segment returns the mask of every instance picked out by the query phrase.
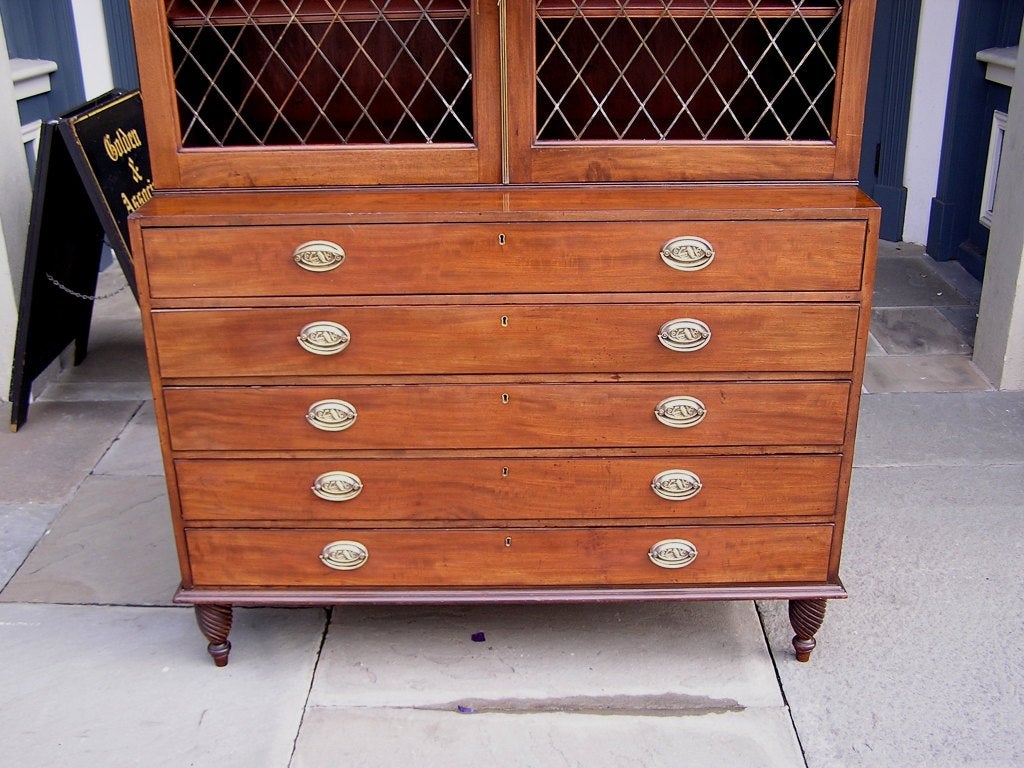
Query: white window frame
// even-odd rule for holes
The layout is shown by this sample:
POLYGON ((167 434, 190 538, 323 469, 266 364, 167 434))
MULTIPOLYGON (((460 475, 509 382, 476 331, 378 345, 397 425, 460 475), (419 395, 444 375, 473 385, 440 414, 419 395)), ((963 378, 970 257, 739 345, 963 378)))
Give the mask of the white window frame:
POLYGON ((979 217, 980 224, 991 230, 999 172, 1007 124, 1007 113, 997 110, 993 114, 986 168, 985 179, 983 184, 979 217))

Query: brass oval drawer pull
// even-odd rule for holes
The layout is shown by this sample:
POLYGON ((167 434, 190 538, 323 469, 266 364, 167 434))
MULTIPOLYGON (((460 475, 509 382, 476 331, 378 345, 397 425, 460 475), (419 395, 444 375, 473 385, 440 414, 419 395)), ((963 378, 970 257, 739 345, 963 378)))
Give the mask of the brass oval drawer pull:
POLYGON ((694 352, 707 346, 711 339, 711 330, 706 324, 699 320, 688 318, 680 318, 666 323, 659 329, 658 339, 666 348, 680 352, 694 352))
POLYGON ((670 501, 683 501, 695 497, 702 489, 702 483, 698 475, 690 471, 677 469, 664 471, 656 475, 651 484, 651 488, 657 496, 670 501))
POLYGON ((701 270, 709 266, 715 256, 714 248, 707 240, 694 236, 681 236, 669 240, 663 246, 659 254, 666 264, 674 269, 682 271, 696 271, 701 270))
POLYGON ((364 487, 358 475, 343 471, 331 471, 318 476, 311 487, 312 492, 321 499, 332 502, 344 502, 353 499, 359 495, 364 487))
POLYGON ((298 266, 310 272, 328 272, 340 266, 345 261, 345 251, 341 246, 330 241, 322 241, 316 240, 303 243, 296 247, 293 253, 293 259, 298 266))
POLYGON ((699 399, 688 396, 677 396, 668 398, 659 403, 655 410, 655 415, 659 422, 667 426, 675 428, 689 428, 698 425, 707 416, 707 410, 705 406, 699 399))
POLYGON ((349 344, 351 340, 351 334, 345 326, 331 321, 317 321, 303 326, 297 337, 297 341, 303 349, 313 354, 322 355, 333 355, 342 352, 349 344))
POLYGON ((328 399, 315 402, 309 406, 305 417, 311 426, 324 431, 341 431, 349 428, 355 423, 357 416, 356 408, 344 400, 328 399))
POLYGON ((369 556, 367 547, 359 542, 342 540, 329 543, 323 549, 320 555, 320 559, 327 567, 338 570, 355 570, 365 565, 369 556))
POLYGON ((650 549, 648 554, 651 561, 656 565, 663 568, 676 569, 685 567, 693 563, 698 554, 696 546, 692 542, 681 539, 669 539, 655 543, 650 549))

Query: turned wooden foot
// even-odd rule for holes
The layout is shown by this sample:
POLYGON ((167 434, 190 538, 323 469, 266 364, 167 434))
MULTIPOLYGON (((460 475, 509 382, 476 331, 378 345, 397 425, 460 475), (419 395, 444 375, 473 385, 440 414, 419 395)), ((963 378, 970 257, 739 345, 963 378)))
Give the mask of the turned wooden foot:
POLYGON ((216 666, 222 667, 227 665, 231 646, 227 639, 232 623, 232 609, 230 605, 213 605, 201 604, 195 606, 195 612, 198 625, 203 634, 209 640, 208 652, 213 659, 216 666))
POLYGON ((818 600, 792 600, 789 604, 789 615, 791 624, 796 634, 792 640, 797 660, 801 662, 809 662, 810 655, 816 646, 815 635, 822 625, 826 607, 826 599, 818 600))

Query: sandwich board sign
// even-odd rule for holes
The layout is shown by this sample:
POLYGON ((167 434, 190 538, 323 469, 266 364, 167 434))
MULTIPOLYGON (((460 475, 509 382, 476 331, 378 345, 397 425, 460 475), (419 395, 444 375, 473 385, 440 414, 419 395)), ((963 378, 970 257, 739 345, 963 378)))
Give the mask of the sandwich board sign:
POLYGON ((27 418, 32 383, 72 342, 75 346, 74 364, 85 360, 94 299, 104 242, 112 248, 132 292, 137 295, 128 237, 128 216, 150 198, 153 190, 140 93, 115 90, 42 125, 35 176, 10 394, 12 432, 22 426, 27 418))

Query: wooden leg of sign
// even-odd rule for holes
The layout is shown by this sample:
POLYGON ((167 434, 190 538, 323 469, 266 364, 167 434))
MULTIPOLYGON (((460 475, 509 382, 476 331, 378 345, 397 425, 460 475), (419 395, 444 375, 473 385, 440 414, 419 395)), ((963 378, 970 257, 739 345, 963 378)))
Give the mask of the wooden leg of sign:
POLYGON ((88 350, 89 330, 88 323, 77 335, 74 343, 75 351, 73 363, 76 366, 80 365, 86 358, 88 350))
POLYGON ((12 386, 10 395, 11 401, 11 408, 10 431, 17 432, 27 419, 31 392, 31 387, 30 382, 27 386, 20 376, 17 376, 12 386))

